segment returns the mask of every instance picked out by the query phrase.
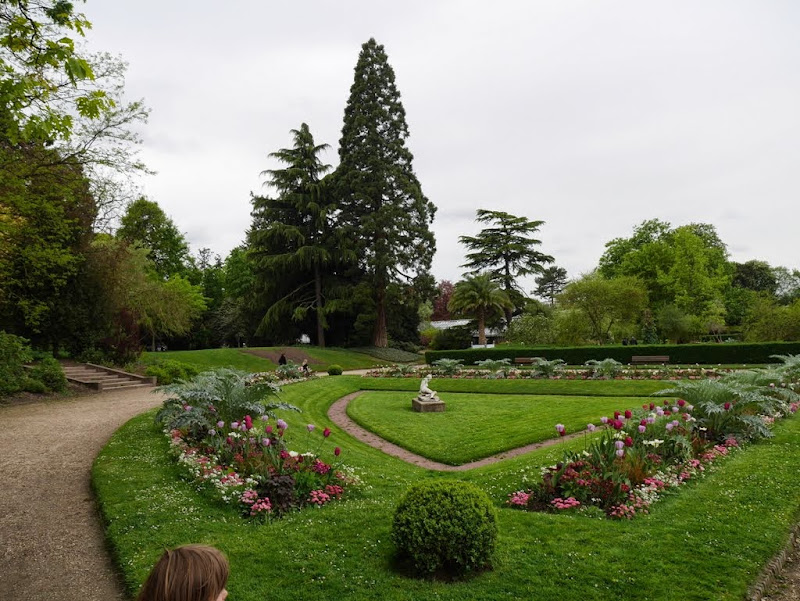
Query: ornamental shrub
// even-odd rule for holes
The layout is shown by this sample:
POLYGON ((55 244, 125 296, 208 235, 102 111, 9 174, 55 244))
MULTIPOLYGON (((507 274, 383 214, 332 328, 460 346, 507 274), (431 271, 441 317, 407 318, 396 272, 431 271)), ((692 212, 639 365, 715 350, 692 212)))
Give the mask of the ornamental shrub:
POLYGON ((0 396, 8 395, 17 392, 21 389, 25 377, 23 364, 32 361, 32 355, 26 339, 0 331, 0 396))
POLYGON ((458 576, 468 572, 489 568, 496 544, 497 530, 495 509, 487 495, 472 484, 455 481, 423 482, 410 488, 396 509, 391 536, 401 558, 409 560, 414 569, 421 575, 458 576))
POLYGON ((457 326, 446 329, 437 331, 429 346, 432 350, 440 351, 464 349, 470 349, 472 342, 472 328, 468 326, 457 326))
POLYGON ((30 374, 33 379, 41 381, 48 390, 56 392, 64 392, 67 388, 67 381, 63 370, 60 363, 54 357, 50 356, 41 360, 34 368, 30 374))
POLYGON ((40 380, 30 377, 24 377, 21 382, 21 388, 26 392, 37 394, 44 394, 48 392, 48 388, 45 383, 40 380))
POLYGON ((328 372, 329 376, 342 375, 343 371, 342 367, 336 364, 331 364, 328 368, 328 372))
POLYGON ((198 375, 199 370, 193 365, 174 360, 163 360, 148 366, 145 372, 146 376, 152 376, 156 377, 160 385, 166 385, 171 384, 177 381, 186 381, 191 379, 198 375))

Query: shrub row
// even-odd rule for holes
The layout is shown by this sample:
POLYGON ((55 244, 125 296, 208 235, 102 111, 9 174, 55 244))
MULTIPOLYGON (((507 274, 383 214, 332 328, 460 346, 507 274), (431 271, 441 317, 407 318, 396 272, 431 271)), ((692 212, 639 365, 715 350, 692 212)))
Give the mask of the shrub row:
POLYGON ((561 359, 571 365, 581 365, 590 359, 599 360, 611 358, 625 364, 630 363, 633 356, 669 356, 669 362, 673 364, 760 364, 776 362, 770 355, 787 355, 800 353, 800 342, 771 342, 767 343, 724 343, 675 345, 597 346, 569 347, 533 347, 529 348, 511 347, 481 348, 461 350, 429 351, 425 352, 425 359, 428 364, 443 358, 461 359, 466 366, 481 360, 509 358, 513 360, 519 357, 542 357, 548 360, 561 359))
POLYGON ((35 393, 62 392, 67 389, 67 382, 60 364, 57 360, 50 355, 44 355, 40 362, 32 369, 26 370, 24 366, 33 359, 33 354, 26 339, 0 331, 0 397, 10 395, 22 391, 35 393))

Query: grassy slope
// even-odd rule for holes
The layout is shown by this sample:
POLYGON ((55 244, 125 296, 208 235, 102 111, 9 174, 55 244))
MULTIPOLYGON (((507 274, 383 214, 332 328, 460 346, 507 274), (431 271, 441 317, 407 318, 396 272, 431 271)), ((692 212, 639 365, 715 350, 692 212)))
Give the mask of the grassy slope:
POLYGON ((178 468, 165 455, 167 440, 152 426, 152 413, 134 419, 118 431, 96 461, 92 476, 104 514, 110 522, 108 535, 129 588, 134 592, 164 548, 193 541, 214 544, 226 552, 231 562, 230 598, 247 601, 279 597, 287 601, 341 598, 360 600, 558 599, 568 601, 619 599, 661 601, 705 600, 738 601, 764 564, 783 544, 800 506, 800 418, 779 424, 776 437, 735 456, 715 468, 714 473, 657 505, 652 514, 628 523, 501 509, 499 520, 500 533, 495 569, 465 582, 451 584, 410 579, 392 571, 391 515, 404 489, 420 479, 457 478, 471 481, 485 489, 498 505, 527 478, 535 479, 541 466, 552 463, 562 450, 547 449, 458 475, 428 472, 382 454, 338 431, 325 414, 332 400, 359 388, 358 378, 342 377, 288 386, 283 397, 305 409, 302 415, 289 414, 290 434, 298 433, 308 421, 335 430, 329 443, 343 447, 342 459, 361 470, 366 485, 347 501, 316 510, 310 509, 262 526, 240 520, 232 510, 207 499, 178 477, 178 468))
MULTIPOLYGON (((146 365, 164 359, 169 359, 191 364, 203 369, 210 369, 216 367, 231 367, 251 372, 270 371, 275 369, 277 365, 271 361, 245 352, 239 349, 209 349, 186 351, 170 351, 154 353, 143 353, 142 360, 146 365)), ((365 354, 344 349, 335 348, 301 347, 311 357, 310 366, 316 371, 326 370, 329 364, 338 364, 345 370, 370 368, 382 363, 380 360, 365 354)), ((274 350, 284 347, 265 347, 251 350, 274 350)))
POLYGON ((404 448, 433 460, 454 465, 459 465, 524 445, 549 439, 555 436, 555 423, 563 423, 568 433, 583 430, 589 422, 600 423, 599 418, 603 415, 610 416, 613 411, 638 408, 646 399, 639 397, 593 397, 548 395, 538 396, 441 393, 440 398, 447 404, 446 413, 416 413, 411 408, 411 395, 405 392, 377 391, 367 393, 352 401, 348 408, 348 415, 363 427, 404 448))

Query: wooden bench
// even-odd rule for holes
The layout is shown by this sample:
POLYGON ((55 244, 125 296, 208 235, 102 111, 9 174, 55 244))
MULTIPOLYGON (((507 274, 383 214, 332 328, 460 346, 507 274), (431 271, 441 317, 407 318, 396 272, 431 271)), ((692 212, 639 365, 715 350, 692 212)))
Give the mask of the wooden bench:
POLYGON ((647 363, 669 363, 669 356, 632 356, 631 361, 632 364, 647 363))
POLYGON ((533 364, 534 360, 533 358, 525 357, 518 357, 514 359, 514 363, 516 364, 523 365, 529 365, 533 364))

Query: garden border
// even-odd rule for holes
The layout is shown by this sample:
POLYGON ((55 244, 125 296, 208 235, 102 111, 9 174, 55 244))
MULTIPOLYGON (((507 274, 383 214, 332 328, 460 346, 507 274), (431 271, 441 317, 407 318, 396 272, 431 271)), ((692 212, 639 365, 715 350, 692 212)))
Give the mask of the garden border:
POLYGON ((789 556, 796 548, 800 548, 800 523, 797 523, 791 530, 787 541, 783 548, 770 561, 759 576, 755 584, 750 587, 747 594, 747 601, 762 601, 769 590, 775 583, 776 578, 783 572, 786 563, 789 556))

